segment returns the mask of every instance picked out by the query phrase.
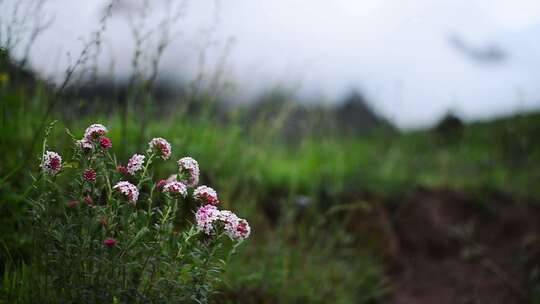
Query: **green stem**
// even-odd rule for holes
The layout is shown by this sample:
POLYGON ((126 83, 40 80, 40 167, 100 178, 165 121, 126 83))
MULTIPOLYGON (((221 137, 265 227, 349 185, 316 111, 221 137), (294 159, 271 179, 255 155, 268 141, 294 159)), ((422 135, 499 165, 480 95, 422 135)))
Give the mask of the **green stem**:
POLYGON ((149 157, 144 168, 143 172, 141 176, 141 178, 138 184, 137 185, 138 190, 142 184, 146 179, 147 178, 146 175, 148 169, 155 155, 155 153, 151 153, 149 157))

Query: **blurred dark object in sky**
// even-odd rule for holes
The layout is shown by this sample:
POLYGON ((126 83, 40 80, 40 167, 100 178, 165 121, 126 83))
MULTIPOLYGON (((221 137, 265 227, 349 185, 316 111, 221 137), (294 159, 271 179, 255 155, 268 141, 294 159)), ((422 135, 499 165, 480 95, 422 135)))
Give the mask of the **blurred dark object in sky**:
POLYGON ((463 55, 471 61, 482 64, 499 64, 503 63, 508 60, 508 56, 507 52, 498 45, 492 43, 488 45, 482 46, 474 45, 455 34, 454 34, 447 38, 452 47, 463 55))

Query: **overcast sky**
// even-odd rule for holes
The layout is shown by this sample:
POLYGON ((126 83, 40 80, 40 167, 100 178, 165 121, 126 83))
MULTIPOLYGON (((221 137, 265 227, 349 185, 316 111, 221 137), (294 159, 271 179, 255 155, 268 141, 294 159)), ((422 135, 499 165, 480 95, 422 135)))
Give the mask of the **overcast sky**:
MULTIPOLYGON (((211 70, 222 54, 227 41, 235 40, 227 59, 227 76, 234 82, 234 90, 239 102, 246 102, 250 96, 275 85, 296 89, 300 97, 317 97, 327 103, 339 101, 343 95, 357 88, 366 95, 374 108, 400 126, 405 128, 429 125, 450 109, 467 119, 481 119, 540 108, 540 0, 246 0, 192 0, 188 5, 183 18, 175 27, 181 31, 163 57, 162 71, 167 74, 191 78, 198 72, 197 57, 204 42, 202 34, 215 23, 217 27, 211 36, 213 44, 208 51, 207 69, 211 70)), ((67 51, 77 55, 81 48, 80 40, 96 29, 106 1, 49 0, 46 7, 55 20, 51 28, 38 40, 32 54, 32 64, 46 75, 60 74, 65 68, 67 51)), ((105 38, 104 67, 113 57, 117 74, 128 74, 133 45, 127 16, 140 13, 136 0, 123 0, 109 23, 105 38)), ((163 0, 153 0, 152 22, 157 22, 163 14, 163 0)))

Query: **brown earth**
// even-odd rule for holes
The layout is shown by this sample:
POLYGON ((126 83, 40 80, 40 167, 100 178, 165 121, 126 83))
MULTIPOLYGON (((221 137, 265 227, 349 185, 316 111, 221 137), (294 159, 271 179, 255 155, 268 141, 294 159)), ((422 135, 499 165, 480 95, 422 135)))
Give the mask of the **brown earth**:
POLYGON ((540 265, 540 209, 537 204, 515 201, 502 195, 485 194, 480 198, 453 191, 418 189, 398 204, 396 209, 388 211, 383 203, 374 208, 380 233, 388 266, 389 296, 382 303, 403 304, 454 303, 473 304, 488 303, 493 304, 530 303, 531 272, 540 265))

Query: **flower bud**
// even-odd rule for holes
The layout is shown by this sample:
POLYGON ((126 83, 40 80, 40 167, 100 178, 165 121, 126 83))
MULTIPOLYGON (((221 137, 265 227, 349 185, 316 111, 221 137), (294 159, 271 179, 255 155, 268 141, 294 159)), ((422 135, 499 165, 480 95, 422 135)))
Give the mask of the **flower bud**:
POLYGON ((155 188, 159 190, 160 189, 164 187, 167 183, 167 180, 163 179, 160 180, 156 183, 155 188))
POLYGON ((103 241, 103 244, 108 247, 113 247, 117 244, 117 240, 113 238, 108 238, 103 241))
POLYGON ((91 196, 87 195, 88 196, 84 197, 84 203, 89 206, 93 206, 93 198, 92 200, 91 196))
POLYGON ((92 183, 96 183, 97 173, 91 168, 84 170, 83 176, 85 180, 86 181, 92 183))
POLYGON ((100 146, 104 149, 111 149, 112 147, 112 142, 110 138, 103 136, 100 139, 100 146))

